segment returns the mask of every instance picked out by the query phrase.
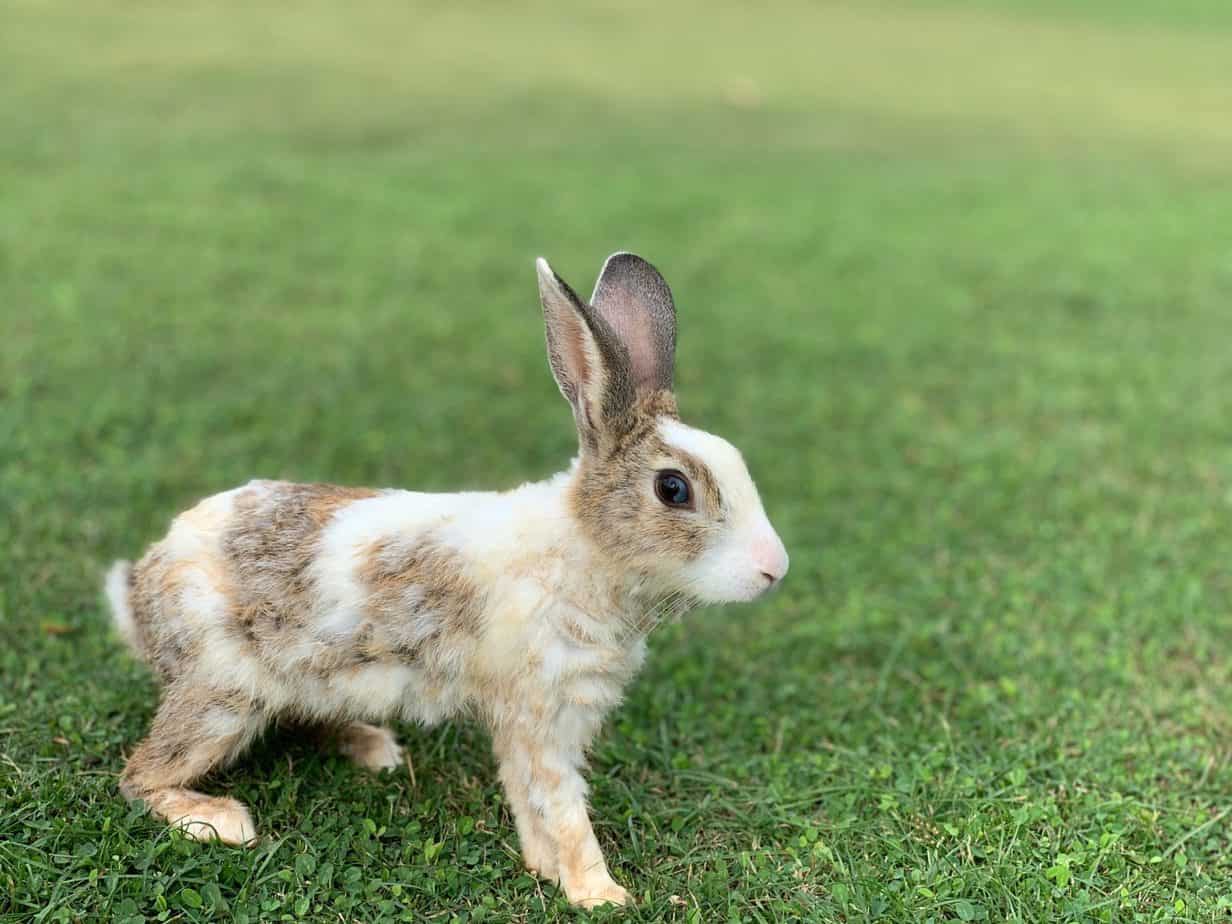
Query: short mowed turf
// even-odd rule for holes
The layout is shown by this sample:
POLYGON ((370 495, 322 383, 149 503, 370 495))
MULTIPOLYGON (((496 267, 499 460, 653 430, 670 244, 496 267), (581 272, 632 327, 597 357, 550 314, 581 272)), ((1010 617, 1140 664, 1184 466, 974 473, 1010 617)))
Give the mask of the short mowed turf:
POLYGON ((592 917, 635 921, 1213 921, 1232 910, 1232 13, 1219 4, 1001 1, 755 5, 506 5, 73 3, 6 0, 0 13, 0 921, 444 921, 582 919, 554 888, 523 873, 484 732, 472 722, 402 729, 415 770, 374 776, 276 734, 204 787, 247 802, 264 837, 250 851, 189 842, 120 799, 116 776, 152 716, 158 690, 113 634, 98 591, 108 561, 136 555, 194 500, 258 476, 438 490, 509 487, 563 468, 576 447, 569 414, 547 372, 532 260, 542 253, 583 293, 609 251, 632 248, 659 264, 676 291, 680 331, 677 383, 684 418, 740 445, 793 560, 782 590, 751 606, 704 610, 654 632, 649 663, 598 740, 592 760, 594 822, 615 874, 638 904, 592 917))

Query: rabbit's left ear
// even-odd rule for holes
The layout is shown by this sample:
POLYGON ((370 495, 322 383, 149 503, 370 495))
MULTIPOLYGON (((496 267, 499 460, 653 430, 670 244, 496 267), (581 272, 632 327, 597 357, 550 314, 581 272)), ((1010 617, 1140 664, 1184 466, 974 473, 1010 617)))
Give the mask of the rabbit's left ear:
POLYGON ((607 258, 590 299, 591 305, 628 351, 632 384, 638 393, 672 390, 676 339, 676 323, 674 303, 670 289, 660 273, 647 261, 632 253, 618 252, 607 258))
POLYGON ((540 258, 537 262, 540 296, 544 314, 549 363, 560 390, 572 406, 581 444, 585 447, 597 449, 601 441, 622 427, 627 412, 636 398, 627 352, 619 337, 594 309, 582 302, 570 286, 554 272, 546 261, 540 258))

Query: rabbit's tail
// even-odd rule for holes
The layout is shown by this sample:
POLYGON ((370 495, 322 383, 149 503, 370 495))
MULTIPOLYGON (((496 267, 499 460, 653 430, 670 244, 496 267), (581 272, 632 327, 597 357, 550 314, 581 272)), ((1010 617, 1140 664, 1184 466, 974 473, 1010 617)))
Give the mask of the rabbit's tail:
POLYGON ((142 656, 139 644, 137 628, 130 600, 131 586, 132 563, 125 560, 117 560, 109 569, 106 575, 104 589, 117 630, 129 646, 138 656, 142 656))

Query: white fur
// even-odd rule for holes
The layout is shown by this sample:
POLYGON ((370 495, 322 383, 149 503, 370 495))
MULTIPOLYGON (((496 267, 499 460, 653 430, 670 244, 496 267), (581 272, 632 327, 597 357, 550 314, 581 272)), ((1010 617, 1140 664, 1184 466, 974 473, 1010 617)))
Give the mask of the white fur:
POLYGON ((110 567, 106 575, 104 589, 116 628, 130 648, 137 650, 138 646, 137 629, 129 599, 129 591, 128 582, 132 567, 131 562, 119 560, 110 567))
POLYGON ((659 433, 667 444, 690 454, 705 463, 719 483, 724 507, 724 519, 718 540, 712 542, 699 559, 686 566, 684 578, 690 591, 700 600, 713 603, 752 600, 786 575, 789 562, 785 548, 766 516, 756 487, 738 450, 722 438, 670 419, 659 422, 659 433))

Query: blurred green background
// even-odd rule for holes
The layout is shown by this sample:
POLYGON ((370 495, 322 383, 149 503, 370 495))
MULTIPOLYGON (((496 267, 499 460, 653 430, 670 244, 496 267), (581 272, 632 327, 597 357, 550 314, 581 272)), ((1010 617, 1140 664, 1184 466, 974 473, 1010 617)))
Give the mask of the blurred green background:
POLYGON ((700 612, 652 637, 652 659, 600 741, 593 760, 593 815, 616 876, 640 898, 622 921, 1212 921, 1232 909, 1229 849, 1232 555, 1232 6, 1217 2, 1006 0, 752 4, 2 3, 0 41, 0 920, 534 920, 583 916, 522 872, 482 731, 467 723, 406 732, 418 775, 372 778, 296 742, 274 739, 218 779, 252 807, 266 841, 250 852, 190 844, 124 805, 114 779, 153 711, 155 686, 110 633, 96 590, 104 562, 134 555, 192 500, 256 476, 443 489, 508 486, 558 470, 575 448, 570 416, 546 369, 531 260, 541 253, 583 293, 609 251, 632 248, 658 264, 674 287, 680 318, 678 384, 684 417, 740 445, 792 555, 792 573, 779 593, 752 607, 700 612))

